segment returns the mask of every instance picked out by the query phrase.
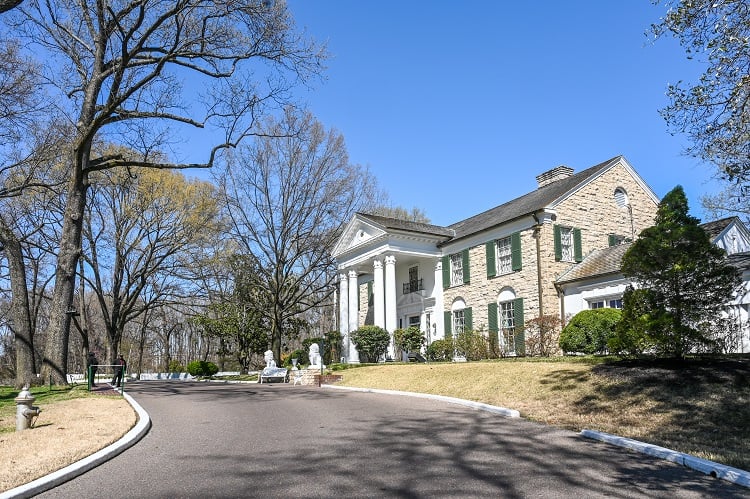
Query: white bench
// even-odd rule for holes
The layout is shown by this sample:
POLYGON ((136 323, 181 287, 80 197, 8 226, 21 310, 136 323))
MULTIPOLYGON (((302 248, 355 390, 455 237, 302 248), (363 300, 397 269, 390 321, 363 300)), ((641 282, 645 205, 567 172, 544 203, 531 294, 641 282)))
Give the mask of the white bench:
POLYGON ((278 380, 281 382, 285 383, 289 381, 289 376, 287 368, 269 367, 265 367, 261 372, 259 376, 259 383, 268 382, 272 380, 278 380))

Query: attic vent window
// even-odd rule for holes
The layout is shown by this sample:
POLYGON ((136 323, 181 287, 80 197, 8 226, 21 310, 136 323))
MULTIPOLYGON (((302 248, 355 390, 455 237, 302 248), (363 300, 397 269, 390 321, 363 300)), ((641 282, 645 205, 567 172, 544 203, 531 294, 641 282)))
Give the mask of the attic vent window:
POLYGON ((629 199, 626 191, 623 188, 619 187, 614 190, 614 197, 616 204, 619 208, 623 208, 629 204, 629 199))

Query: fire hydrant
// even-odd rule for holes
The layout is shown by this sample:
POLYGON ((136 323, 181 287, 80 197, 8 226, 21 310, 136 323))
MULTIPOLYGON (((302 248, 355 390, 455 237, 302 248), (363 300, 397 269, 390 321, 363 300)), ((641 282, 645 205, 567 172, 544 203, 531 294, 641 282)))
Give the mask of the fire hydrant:
POLYGON ((41 411, 42 410, 38 407, 31 406, 36 398, 30 393, 28 386, 24 386, 22 390, 15 399, 17 406, 16 432, 33 427, 33 420, 38 417, 41 411))

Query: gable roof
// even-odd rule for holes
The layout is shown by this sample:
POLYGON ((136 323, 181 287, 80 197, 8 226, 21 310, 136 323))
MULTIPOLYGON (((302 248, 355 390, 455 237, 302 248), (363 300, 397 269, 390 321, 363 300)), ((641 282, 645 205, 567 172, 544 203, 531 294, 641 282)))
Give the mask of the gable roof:
POLYGON ((385 229, 392 230, 400 230, 431 235, 447 237, 452 237, 456 234, 453 230, 440 226, 424 223, 410 221, 364 213, 358 213, 355 215, 385 229))
POLYGON ((515 199, 479 214, 449 226, 455 233, 454 241, 496 226, 539 211, 554 204, 564 198, 583 184, 619 163, 628 165, 626 159, 620 155, 563 179, 553 182, 515 199))
POLYGON ((585 257, 583 261, 572 266, 559 277, 556 282, 562 284, 605 275, 616 274, 620 272, 622 258, 632 243, 627 243, 596 250, 585 257))
POLYGON ((722 219, 704 223, 699 225, 708 233, 709 237, 712 241, 717 237, 730 225, 735 221, 739 221, 738 217, 735 216, 722 219))
MULTIPOLYGON (((621 261, 625 253, 632 243, 623 244, 593 251, 579 263, 573 265, 556 279, 557 284, 563 284, 610 274, 620 273, 621 261)), ((727 227, 736 222, 745 227, 737 217, 729 217, 724 219, 708 222, 700 225, 708 234, 713 242, 727 227)), ((728 262, 742 271, 750 270, 750 253, 737 253, 726 257, 728 262)))

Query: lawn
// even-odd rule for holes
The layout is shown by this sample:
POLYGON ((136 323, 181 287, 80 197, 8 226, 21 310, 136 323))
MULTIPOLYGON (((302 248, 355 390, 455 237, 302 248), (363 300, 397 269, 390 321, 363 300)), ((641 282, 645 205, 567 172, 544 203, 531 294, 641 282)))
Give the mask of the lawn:
MULTIPOLYGON (((47 406, 54 403, 84 397, 91 397, 95 396, 87 391, 86 385, 72 385, 69 387, 62 387, 54 386, 50 388, 46 386, 36 387, 31 387, 30 392, 35 398, 33 406, 47 406)), ((0 386, 0 433, 15 432, 16 418, 16 404, 14 399, 19 395, 20 390, 7 386, 0 386)))
POLYGON ((750 357, 687 360, 682 362, 655 361, 645 362, 588 358, 508 359, 494 361, 461 363, 397 364, 369 366, 344 371, 343 385, 438 394, 462 398, 518 410, 524 418, 576 431, 590 429, 636 439, 750 471, 750 357))

